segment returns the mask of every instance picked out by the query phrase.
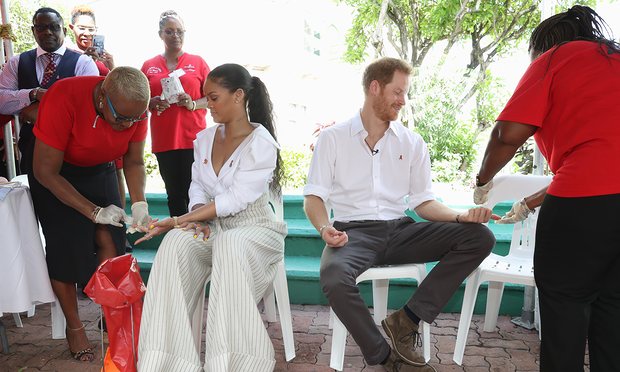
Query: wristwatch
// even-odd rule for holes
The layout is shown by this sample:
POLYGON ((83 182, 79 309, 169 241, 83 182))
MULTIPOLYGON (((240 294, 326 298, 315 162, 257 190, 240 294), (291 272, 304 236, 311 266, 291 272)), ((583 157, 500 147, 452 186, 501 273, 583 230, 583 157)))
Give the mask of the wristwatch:
POLYGON ((478 187, 482 186, 486 183, 481 183, 480 181, 479 174, 477 174, 475 178, 477 188, 478 187))
POLYGON ((33 89, 29 92, 29 96, 31 103, 38 101, 38 100, 37 96, 40 89, 39 87, 33 89))

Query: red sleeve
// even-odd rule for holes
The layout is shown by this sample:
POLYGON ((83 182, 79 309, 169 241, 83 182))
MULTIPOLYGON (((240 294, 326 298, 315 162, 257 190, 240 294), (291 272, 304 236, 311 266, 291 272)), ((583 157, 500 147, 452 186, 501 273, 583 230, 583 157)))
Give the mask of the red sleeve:
POLYGON ((73 115, 68 109, 67 104, 72 100, 66 99, 65 94, 57 89, 58 84, 54 84, 46 93, 41 100, 34 129, 35 136, 46 144, 58 150, 65 152, 70 138, 74 121, 73 115))
POLYGON ((549 63, 550 51, 533 61, 519 82, 515 91, 503 110, 497 118, 498 121, 509 121, 541 127, 548 109, 549 95, 554 74, 549 63))
POLYGON ((98 69, 99 71, 99 75, 102 76, 106 76, 109 74, 110 70, 106 67, 104 63, 100 61, 95 61, 98 69))

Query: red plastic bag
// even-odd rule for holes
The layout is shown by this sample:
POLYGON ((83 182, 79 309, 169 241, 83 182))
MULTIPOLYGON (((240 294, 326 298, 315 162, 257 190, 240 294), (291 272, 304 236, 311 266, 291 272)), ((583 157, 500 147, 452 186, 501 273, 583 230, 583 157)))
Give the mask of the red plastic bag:
POLYGON ((108 348, 104 359, 103 366, 100 371, 101 372, 120 372, 113 361, 110 352, 110 348, 108 348))
POLYGON ((141 278, 136 259, 129 254, 105 260, 98 268, 83 291, 95 302, 102 306, 106 321, 109 343, 109 351, 113 361, 120 372, 136 372, 139 329, 142 310, 142 301, 146 288, 141 278))

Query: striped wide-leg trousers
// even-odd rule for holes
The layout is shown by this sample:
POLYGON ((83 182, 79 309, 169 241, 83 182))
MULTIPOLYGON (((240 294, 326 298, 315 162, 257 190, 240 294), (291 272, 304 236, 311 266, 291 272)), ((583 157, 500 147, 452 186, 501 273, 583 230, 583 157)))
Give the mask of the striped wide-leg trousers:
POLYGON ((203 370, 192 329, 192 318, 197 306, 201 303, 205 281, 211 277, 206 330, 206 350, 204 370, 210 372, 239 371, 272 371, 275 365, 273 346, 256 305, 274 278, 278 262, 282 261, 286 228, 284 223, 275 221, 271 208, 267 203, 267 197, 263 196, 245 210, 234 216, 216 219, 209 239, 205 243, 201 238, 195 239, 192 232, 175 229, 167 234, 158 250, 149 279, 142 317, 139 342, 138 369, 145 372, 171 371, 196 372, 203 370))

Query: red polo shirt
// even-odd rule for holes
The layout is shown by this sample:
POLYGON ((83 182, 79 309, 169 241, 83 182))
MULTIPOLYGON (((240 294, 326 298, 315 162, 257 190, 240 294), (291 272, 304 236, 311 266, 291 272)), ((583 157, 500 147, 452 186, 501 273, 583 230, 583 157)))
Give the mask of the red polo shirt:
POLYGON ((620 193, 620 117, 617 110, 620 105, 620 54, 608 54, 607 47, 594 42, 582 41, 573 41, 548 51, 534 61, 523 76, 511 98, 497 120, 521 123, 539 127, 534 137, 555 176, 548 190, 549 194, 561 197, 578 197, 604 195, 620 193))
POLYGON ((147 120, 138 122, 126 130, 120 131, 115 131, 110 124, 96 114, 95 110, 93 93, 96 85, 105 78, 96 76, 66 78, 58 81, 48 90, 41 101, 34 129, 34 133, 37 139, 52 147, 64 152, 64 161, 77 166, 92 166, 112 161, 124 155, 127 151, 130 142, 141 142, 145 140, 147 129, 147 120))
MULTIPOLYGON (((191 111, 182 106, 172 105, 158 115, 157 111, 153 111, 150 119, 151 129, 152 149, 154 153, 180 149, 193 149, 193 143, 197 133, 206 128, 206 109, 191 111)), ((208 65, 200 56, 184 53, 179 58, 177 68, 184 70, 185 74, 179 78, 185 92, 190 95, 193 100, 197 100, 203 96, 202 89, 210 70, 208 65)), ((162 92, 161 79, 168 76, 171 71, 167 67, 165 57, 158 55, 144 63, 141 70, 148 78, 152 96, 159 96, 162 92)))

